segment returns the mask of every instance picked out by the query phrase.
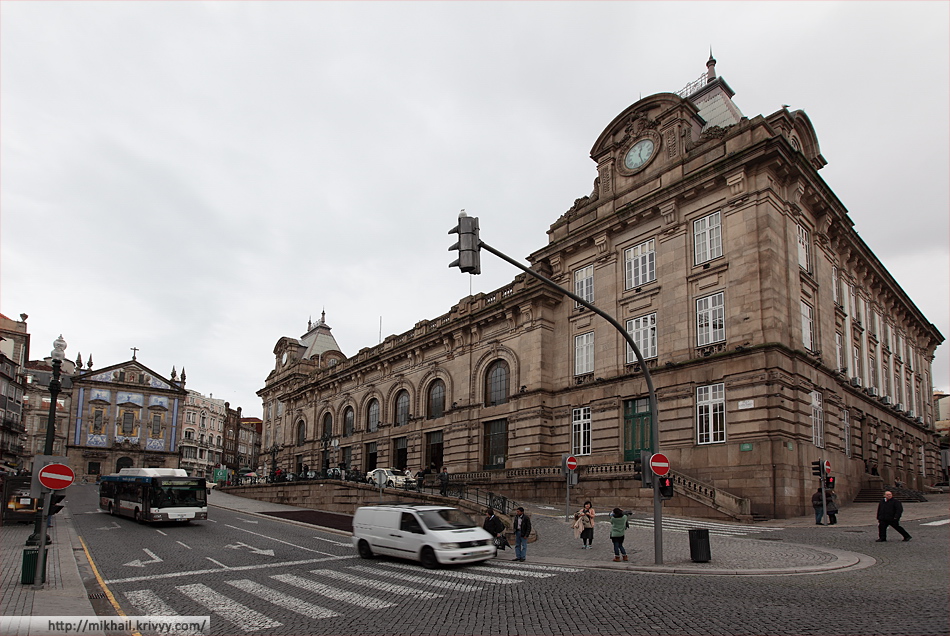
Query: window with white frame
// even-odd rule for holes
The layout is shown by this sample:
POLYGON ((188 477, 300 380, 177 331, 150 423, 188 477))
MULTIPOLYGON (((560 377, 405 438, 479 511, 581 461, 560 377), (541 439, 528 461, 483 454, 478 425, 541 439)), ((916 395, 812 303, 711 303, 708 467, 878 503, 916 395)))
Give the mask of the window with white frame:
POLYGON ((696 407, 697 411, 697 444, 721 443, 726 441, 724 383, 697 387, 696 407))
POLYGON ((699 264, 722 256, 721 213, 717 212, 696 220, 693 224, 694 244, 694 263, 699 264))
POLYGON ((824 448, 824 422, 822 398, 822 394, 816 390, 810 393, 811 399, 811 413, 813 442, 816 447, 820 448, 824 448))
POLYGON ((632 289, 656 280, 655 261, 655 240, 651 239, 624 251, 625 263, 625 289, 632 289))
POLYGON ((594 332, 589 332, 575 337, 575 375, 580 375, 593 373, 594 363, 594 332))
POLYGON ((814 316, 814 309, 802 299, 801 304, 801 314, 802 336, 803 345, 806 350, 815 351, 814 316))
POLYGON ((810 235, 808 230, 804 227, 800 225, 798 227, 798 261, 801 269, 807 272, 811 272, 810 265, 810 235))
POLYGON ((591 407, 573 408, 572 419, 572 454, 577 455, 589 455, 591 452, 591 407))
POLYGON ((846 457, 851 458, 852 456, 852 448, 850 414, 847 408, 842 408, 842 423, 844 435, 844 441, 846 457))
POLYGON ((847 286, 849 293, 849 311, 852 319, 859 319, 856 313, 857 311, 857 298, 855 288, 850 282, 847 286))
POLYGON ((697 346, 705 346, 709 344, 725 340, 724 321, 724 296, 723 291, 703 298, 697 299, 696 304, 697 328, 697 346))
MULTIPOLYGON (((575 295, 581 298, 592 305, 594 301, 593 284, 593 265, 589 265, 575 271, 574 278, 574 283, 575 295)), ((581 306, 578 302, 575 306, 581 306)))
MULTIPOLYGON (((657 357, 656 312, 636 318, 627 321, 626 326, 627 331, 636 344, 644 360, 657 357)), ((638 361, 633 350, 628 343, 626 346, 626 364, 632 364, 638 361)))
POLYGON ((855 342, 852 342, 852 377, 857 377, 863 380, 863 375, 861 361, 861 353, 859 344, 855 342))

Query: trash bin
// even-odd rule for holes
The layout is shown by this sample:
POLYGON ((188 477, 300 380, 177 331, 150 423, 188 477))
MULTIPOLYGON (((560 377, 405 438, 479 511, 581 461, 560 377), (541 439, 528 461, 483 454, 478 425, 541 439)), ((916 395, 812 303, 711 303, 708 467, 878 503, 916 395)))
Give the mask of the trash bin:
MULTIPOLYGON (((30 546, 23 549, 21 579, 21 584, 33 584, 35 581, 35 573, 39 551, 38 546, 34 547, 30 546)), ((44 569, 41 582, 45 584, 46 578, 46 571, 48 568, 48 549, 44 549, 44 569)))
POLYGON ((701 563, 710 562, 711 556, 709 537, 709 529, 688 529, 691 560, 694 562, 701 563))

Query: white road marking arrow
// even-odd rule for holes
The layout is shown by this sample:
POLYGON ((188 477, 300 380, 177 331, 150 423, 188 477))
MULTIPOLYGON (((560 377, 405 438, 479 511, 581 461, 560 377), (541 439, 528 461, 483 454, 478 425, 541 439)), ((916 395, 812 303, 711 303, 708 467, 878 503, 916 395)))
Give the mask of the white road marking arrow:
POLYGON ((234 549, 247 548, 252 552, 258 554, 269 556, 274 556, 274 550, 265 550, 256 548, 247 544, 241 542, 237 542, 237 543, 224 546, 226 548, 234 549))
POLYGON ((163 562, 163 560, 149 550, 143 548, 143 551, 153 559, 149 561, 136 560, 123 564, 126 566, 139 567, 143 567, 147 564, 163 562))
POLYGON ((238 520, 246 523, 257 524, 258 524, 258 521, 256 520, 241 518, 239 516, 238 520))
POLYGON ((117 522, 113 521, 112 520, 112 525, 107 527, 102 527, 96 529, 98 530, 110 530, 117 529, 121 527, 117 522))

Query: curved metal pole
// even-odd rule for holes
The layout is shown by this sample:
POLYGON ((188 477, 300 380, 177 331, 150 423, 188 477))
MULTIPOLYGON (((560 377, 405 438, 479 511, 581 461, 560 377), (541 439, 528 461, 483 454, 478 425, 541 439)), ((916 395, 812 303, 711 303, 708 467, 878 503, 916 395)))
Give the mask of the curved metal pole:
MULTIPOLYGON (((658 409, 656 395, 651 375, 644 359, 635 341, 621 324, 605 312, 547 278, 534 271, 480 240, 479 246, 546 284, 560 291, 578 303, 592 311, 606 320, 619 331, 633 351, 641 367, 648 389, 651 418, 651 450, 654 454, 659 452, 659 438, 658 409)), ((655 564, 663 565, 662 526, 662 503, 659 493, 659 479, 653 479, 654 537, 655 564)), ((642 471, 649 470, 650 466, 641 466, 642 471)))

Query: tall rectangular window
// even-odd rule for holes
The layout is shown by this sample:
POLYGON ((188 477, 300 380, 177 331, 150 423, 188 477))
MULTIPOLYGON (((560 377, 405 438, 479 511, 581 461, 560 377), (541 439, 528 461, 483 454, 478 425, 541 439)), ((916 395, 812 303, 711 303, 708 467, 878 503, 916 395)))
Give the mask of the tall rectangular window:
POLYGON ((808 230, 804 227, 800 225, 798 227, 798 260, 800 268, 806 272, 810 272, 810 235, 808 230))
MULTIPOLYGON (((574 278, 574 283, 575 295, 581 298, 590 304, 594 304, 593 281, 593 265, 589 265, 575 271, 574 278)), ((578 302, 576 306, 581 306, 578 302)))
POLYGON ((846 407, 842 409, 842 423, 844 434, 844 441, 846 457, 851 458, 852 456, 852 447, 851 432, 850 413, 846 407))
POLYGON ((836 331, 835 336, 836 360, 836 368, 840 370, 845 368, 847 364, 845 356, 844 345, 844 337, 842 333, 836 331))
POLYGON ((438 470, 440 470, 443 463, 443 431, 440 430, 426 433, 425 442, 425 466, 438 470))
POLYGON ((852 342, 852 367, 851 371, 852 377, 856 377, 863 379, 863 374, 861 362, 861 353, 859 343, 852 342))
POLYGON ((816 447, 820 448, 824 448, 824 423, 822 399, 822 394, 816 390, 810 393, 812 413, 811 416, 812 424, 813 442, 816 447))
POLYGON ((840 298, 840 293, 839 284, 840 286, 839 274, 837 266, 833 266, 832 271, 832 290, 833 302, 837 305, 841 305, 840 298))
POLYGON ((635 246, 624 251, 625 265, 625 289, 631 289, 656 280, 655 261, 655 243, 654 238, 635 246))
POLYGON ((722 256, 721 217, 720 211, 704 217, 693 222, 694 246, 694 263, 699 264, 722 256))
POLYGON ((577 455, 589 455, 591 452, 591 407, 573 408, 572 419, 572 454, 577 455))
POLYGON ((162 416, 159 414, 153 414, 152 419, 151 433, 151 437, 156 438, 161 437, 161 430, 162 416))
POLYGON ((705 346, 709 344, 725 340, 724 323, 724 294, 720 292, 707 297, 697 299, 696 304, 697 328, 697 346, 705 346))
MULTIPOLYGON (((626 328, 628 333, 637 345, 644 360, 657 357, 656 313, 652 313, 645 316, 628 320, 626 324, 626 328)), ((633 350, 628 343, 626 346, 626 360, 627 364, 634 364, 637 360, 633 350)))
POLYGON ((93 422, 93 433, 102 433, 103 429, 103 420, 104 410, 98 409, 94 411, 93 422))
POLYGON ((507 455, 507 419, 502 419, 484 423, 484 470, 500 469, 504 469, 507 455))
POLYGON ((131 435, 133 431, 134 415, 131 411, 124 411, 122 418, 122 424, 121 431, 122 435, 131 435))
POLYGON ((594 332, 589 332, 575 337, 575 375, 580 375, 593 373, 594 365, 594 332))
POLYGON ((365 445, 365 469, 367 472, 377 468, 378 454, 377 442, 370 442, 365 445))
POLYGON ((697 444, 721 443, 726 441, 725 422, 725 412, 724 383, 697 387, 696 407, 697 411, 697 444))
POLYGON ((848 283, 849 299, 849 309, 852 319, 859 319, 857 315, 857 298, 855 288, 852 284, 848 283))
POLYGON ((803 345, 806 350, 815 351, 814 324, 813 308, 805 301, 801 301, 801 314, 802 336, 803 345))

